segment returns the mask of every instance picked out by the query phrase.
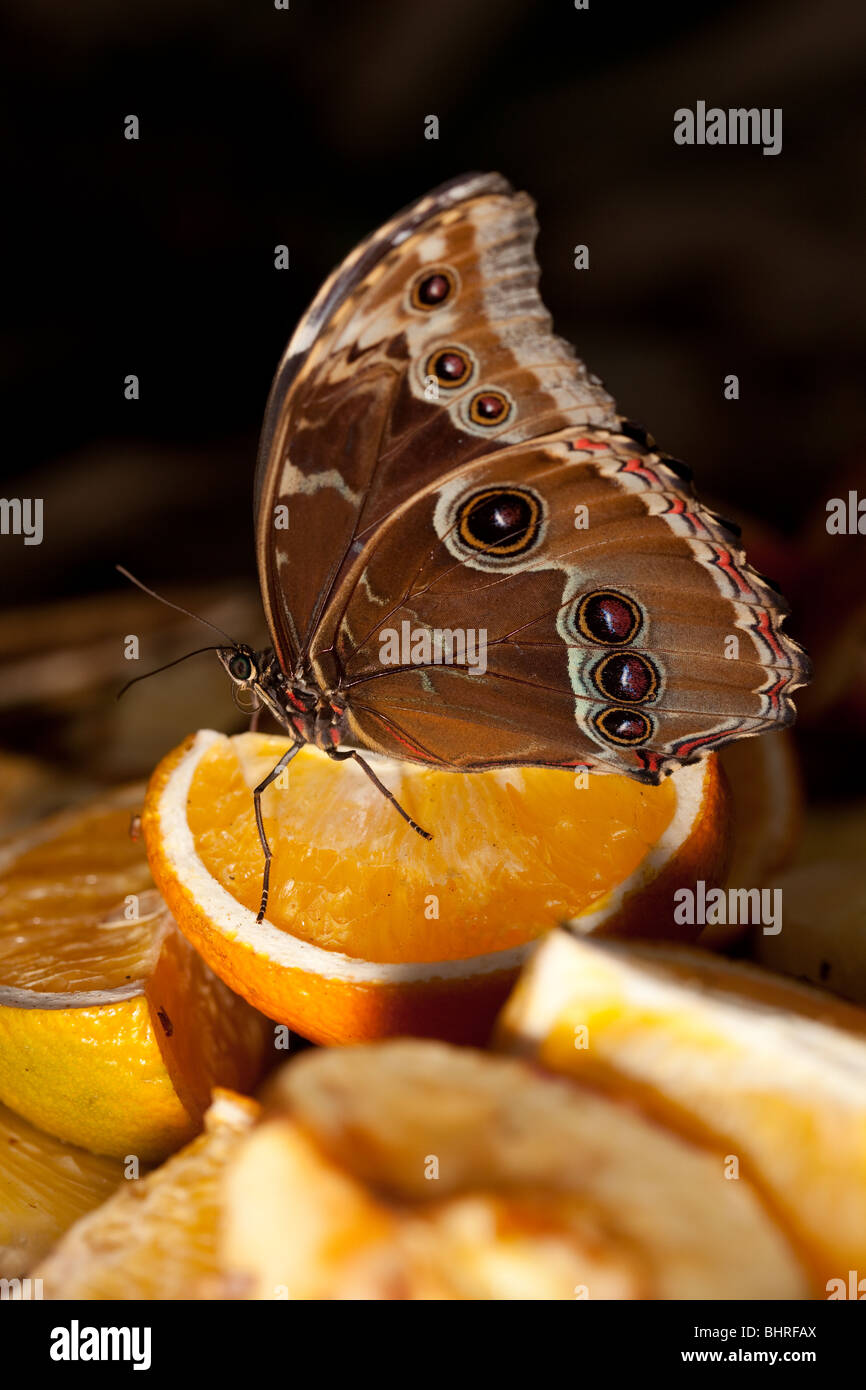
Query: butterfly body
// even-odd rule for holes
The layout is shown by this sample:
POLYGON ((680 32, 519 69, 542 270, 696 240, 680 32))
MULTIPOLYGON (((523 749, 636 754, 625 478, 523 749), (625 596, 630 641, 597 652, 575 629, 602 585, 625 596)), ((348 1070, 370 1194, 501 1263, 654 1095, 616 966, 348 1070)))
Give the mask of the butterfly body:
POLYGON ((219 658, 232 679, 235 688, 250 692, 256 705, 266 707, 282 727, 301 743, 312 743, 329 754, 343 742, 346 729, 344 709, 316 685, 291 679, 282 669, 272 648, 258 652, 243 643, 217 649, 219 658))
POLYGON ((497 175, 471 175, 434 190, 362 243, 326 282, 294 334, 275 378, 265 418, 256 485, 257 559, 274 652, 259 659, 257 693, 298 742, 313 742, 336 757, 369 751, 464 773, 502 765, 582 766, 651 781, 729 741, 792 722, 791 693, 808 678, 808 659, 781 627, 787 610, 775 589, 747 564, 735 528, 699 504, 686 466, 655 448, 651 437, 619 416, 608 392, 553 332, 538 292, 533 204, 497 175))

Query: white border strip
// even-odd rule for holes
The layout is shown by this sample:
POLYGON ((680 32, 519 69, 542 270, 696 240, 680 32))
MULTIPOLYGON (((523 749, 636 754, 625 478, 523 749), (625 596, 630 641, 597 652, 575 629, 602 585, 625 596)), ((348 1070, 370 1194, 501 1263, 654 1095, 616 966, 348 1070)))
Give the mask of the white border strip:
POLYGON ((37 990, 21 990, 13 984, 3 984, 0 988, 0 1009, 95 1009, 104 1004, 121 1004, 127 999, 137 999, 146 991, 147 980, 132 980, 127 984, 119 984, 115 990, 71 990, 66 994, 42 994, 37 990))
POLYGON ((110 989, 85 991, 72 991, 68 993, 46 992, 10 986, 0 986, 0 1007, 36 1010, 68 1010, 89 1008, 120 1003, 144 995, 147 981, 140 979, 110 989))

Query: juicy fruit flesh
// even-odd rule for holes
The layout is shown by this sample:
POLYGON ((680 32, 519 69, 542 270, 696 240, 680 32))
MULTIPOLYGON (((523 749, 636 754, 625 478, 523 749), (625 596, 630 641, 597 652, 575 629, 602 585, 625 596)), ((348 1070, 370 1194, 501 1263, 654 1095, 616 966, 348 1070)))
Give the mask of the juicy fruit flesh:
MULTIPOLYGON (((357 765, 333 763, 314 748, 304 747, 289 767, 283 784, 270 787, 262 798, 265 827, 274 854, 267 919, 275 926, 317 946, 372 961, 432 961, 464 958, 521 945, 563 919, 577 915, 633 871, 669 825, 676 807, 676 791, 669 781, 654 789, 617 776, 589 776, 589 787, 578 787, 573 773, 531 768, 458 775, 373 759, 375 770, 408 813, 434 837, 426 842, 407 826, 357 765)), ((259 906, 263 861, 254 818, 252 789, 268 774, 289 744, 281 737, 244 735, 214 745, 201 759, 191 785, 186 815, 198 853, 209 872, 233 897, 255 912, 259 906)))
POLYGON ((141 804, 141 789, 135 787, 46 822, 0 848, 0 1100, 35 1125, 68 1142, 97 1153, 155 1161, 190 1138, 199 1125, 215 1082, 245 1090, 257 1083, 268 1049, 268 1024, 213 975, 177 927, 151 881, 143 839, 130 839, 130 816, 141 804))
POLYGON ((214 1278, 217 1271, 216 1241, 220 1201, 219 1186, 225 1166, 241 1135, 251 1126, 258 1110, 255 1101, 218 1089, 207 1116, 205 1132, 150 1175, 122 1184, 105 1204, 72 1229, 35 1273, 44 1283, 44 1296, 49 1299, 188 1299, 212 1293, 197 1282, 214 1278))
POLYGON ((223 1192, 222 1257, 228 1276, 225 1284, 243 1296, 268 1298, 280 1287, 293 1299, 353 1300, 574 1299, 578 1287, 591 1288, 593 1299, 646 1297, 651 1294, 651 1270, 635 1243, 622 1238, 590 1203, 567 1191, 538 1192, 531 1188, 496 1190, 497 1174, 489 1175, 493 1190, 478 1189, 420 1203, 380 1196, 342 1167, 331 1162, 311 1137, 286 1118, 266 1123, 243 1144, 237 1164, 228 1168, 223 1192), (268 1192, 268 1203, 256 1202, 254 1194, 268 1192))
POLYGON ((0 1278, 15 1278, 23 1276, 74 1221, 107 1198, 122 1180, 122 1164, 116 1160, 87 1153, 39 1131, 4 1106, 0 1106, 0 1278))
POLYGON ((862 1266, 866 1253, 866 1053, 863 1011, 746 964, 679 947, 602 945, 554 932, 537 952, 500 1018, 498 1043, 551 1069, 631 1098, 655 1117, 687 1133, 701 1135, 739 1159, 741 1175, 757 1183, 812 1259, 819 1291, 841 1269, 862 1266), (591 1047, 575 1048, 576 1028, 587 1028, 591 1047))
MULTIPOLYGON (((311 1050, 283 1067, 270 1082, 265 1122, 241 1145, 226 1184, 225 1253, 229 1267, 253 1278, 252 1296, 271 1297, 274 1284, 284 1284, 292 1297, 365 1297, 351 1282, 361 1272, 354 1256, 384 1248, 407 1256, 401 1271, 410 1276, 417 1237, 451 1287, 465 1274, 462 1296, 575 1297, 577 1284, 589 1285, 589 1297, 716 1298, 790 1298, 806 1296, 807 1280, 795 1253, 748 1181, 727 1182, 721 1155, 694 1145, 646 1119, 634 1108, 516 1061, 469 1049, 397 1038, 364 1046, 311 1050), (546 1289, 530 1288, 535 1273, 551 1277, 546 1289), (519 1279, 519 1292, 507 1292, 508 1266, 519 1279)), ((363 1272, 372 1285, 383 1263, 371 1258, 363 1272)), ((380 1280, 376 1297, 395 1297, 380 1280)))
POLYGON ((129 836, 130 813, 140 803, 140 790, 112 806, 100 805, 88 814, 71 819, 68 828, 15 853, 7 867, 0 856, 0 985, 49 993, 108 989, 150 976, 160 945, 156 924, 161 906, 153 889, 142 840, 135 842, 129 836), (125 900, 130 894, 138 897, 138 921, 126 919, 125 900))

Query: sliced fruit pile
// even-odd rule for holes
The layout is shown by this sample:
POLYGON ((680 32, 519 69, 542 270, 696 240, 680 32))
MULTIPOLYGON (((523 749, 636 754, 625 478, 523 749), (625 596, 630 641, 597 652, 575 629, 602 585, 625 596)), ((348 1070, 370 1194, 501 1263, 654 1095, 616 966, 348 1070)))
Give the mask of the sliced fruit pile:
POLYGON ((344 1043, 395 1033, 427 1034, 462 1041, 485 1041, 493 1018, 533 940, 560 921, 572 919, 584 933, 659 935, 698 931, 673 922, 673 887, 700 879, 720 883, 728 853, 729 824, 725 786, 716 758, 682 770, 656 789, 626 779, 529 768, 460 775, 378 760, 376 773, 414 819, 433 834, 427 842, 410 830, 358 766, 333 761, 307 746, 263 797, 264 824, 274 855, 267 917, 257 923, 264 860, 254 818, 252 793, 290 745, 284 738, 249 733, 230 738, 203 730, 163 761, 150 782, 143 822, 153 876, 182 929, 216 972, 256 1007, 315 1041, 344 1043))
POLYGON ((252 1297, 341 1298, 541 1299, 795 1297, 808 1293, 800 1263, 748 1183, 728 1184, 717 1159, 646 1121, 629 1107, 542 1075, 518 1062, 429 1042, 397 1041, 303 1056, 279 1073, 266 1119, 243 1144, 227 1174, 224 1264, 252 1297))
POLYGON ((123 1189, 66 1235, 53 1255, 35 1271, 49 1297, 209 1297, 275 1299, 504 1299, 795 1298, 808 1296, 808 1281, 796 1254, 748 1182, 728 1183, 718 1158, 644 1120, 632 1108, 543 1076, 518 1062, 432 1042, 394 1041, 306 1054, 281 1070, 260 1125, 232 1098, 219 1098, 205 1134, 141 1184, 137 1196, 123 1189))
POLYGON ((832 1279, 866 1264, 866 1013, 843 1002, 756 968, 688 948, 648 944, 590 943, 557 931, 540 948, 507 1005, 499 1025, 499 1043, 557 1071, 635 1101, 654 1116, 726 1154, 733 1172, 757 1185, 808 1258, 819 1291, 832 1279))
MULTIPOLYGON (((258 733, 229 738, 203 732, 168 756, 151 779, 142 818, 153 879, 129 826, 142 794, 133 788, 45 822, 0 845, 0 1103, 0 1232, 0 1277, 41 1279, 45 1297, 96 1299, 792 1299, 821 1297, 866 1260, 866 1013, 828 995, 682 943, 638 939, 698 933, 674 918, 675 890, 703 883, 752 887, 781 872, 798 836, 797 776, 787 740, 773 736, 683 770, 653 790, 626 780, 531 769, 458 776, 376 760, 376 773, 434 838, 426 843, 409 830, 359 769, 305 748, 262 804, 275 862, 267 917, 256 923, 263 864, 251 794, 288 745, 258 733), (314 1040, 352 1045, 301 1052, 266 1085, 263 1110, 252 1098, 281 1032, 274 1019, 314 1040), (516 978, 489 1051, 386 1036, 399 1032, 483 1042, 516 978)), ((837 853, 857 836, 836 824, 828 830, 837 853)), ((704 930, 700 944, 726 945, 735 935, 704 930)), ((800 854, 820 853, 810 825, 800 854)))

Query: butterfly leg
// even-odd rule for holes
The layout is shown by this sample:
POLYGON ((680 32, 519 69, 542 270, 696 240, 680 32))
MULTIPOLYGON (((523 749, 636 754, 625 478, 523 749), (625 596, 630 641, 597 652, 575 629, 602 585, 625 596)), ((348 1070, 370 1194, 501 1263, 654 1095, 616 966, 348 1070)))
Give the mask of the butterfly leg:
POLYGON ((291 746, 266 777, 253 791, 255 815, 258 833, 265 859, 260 906, 256 919, 257 923, 262 922, 266 910, 269 892, 270 871, 272 854, 264 828, 261 806, 261 798, 263 793, 276 779, 304 744, 299 741, 291 746))
POLYGON ((356 750, 345 750, 341 751, 328 749, 326 754, 335 761, 342 761, 349 759, 355 760, 384 797, 390 802, 400 815, 414 831, 427 840, 432 839, 432 834, 421 827, 413 820, 403 808, 392 793, 387 789, 369 765, 356 750))

